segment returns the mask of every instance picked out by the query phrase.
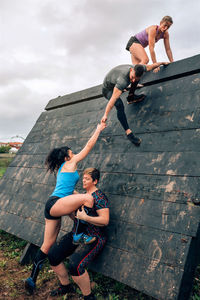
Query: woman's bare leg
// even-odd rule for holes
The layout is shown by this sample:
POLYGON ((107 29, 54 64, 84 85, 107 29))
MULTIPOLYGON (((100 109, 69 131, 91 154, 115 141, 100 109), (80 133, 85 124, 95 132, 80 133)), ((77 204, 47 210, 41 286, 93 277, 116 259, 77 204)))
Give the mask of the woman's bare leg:
POLYGON ((78 285, 81 290, 83 295, 85 296, 90 295, 91 291, 91 287, 89 275, 87 271, 85 271, 85 273, 80 276, 72 276, 73 281, 78 285))
POLYGON ((131 54, 132 63, 135 65, 136 64, 148 64, 149 60, 149 59, 144 48, 143 47, 143 46, 137 43, 133 43, 130 48, 129 50, 131 54))
POLYGON ((45 225, 44 240, 42 245, 40 249, 42 249, 40 250, 46 254, 48 254, 49 250, 51 247, 55 242, 57 237, 60 230, 61 224, 61 219, 55 220, 50 219, 50 220, 45 218, 45 225))
POLYGON ((61 219, 55 220, 53 220, 45 219, 45 226, 44 239, 43 243, 41 247, 37 253, 35 258, 34 261, 32 269, 31 276, 26 279, 25 282, 25 289, 30 293, 28 294, 33 294, 34 291, 36 287, 36 281, 39 273, 51 247, 54 243, 55 242, 60 229, 61 221, 61 219))
POLYGON ((64 197, 59 199, 52 207, 50 211, 50 214, 55 217, 57 217, 67 215, 76 210, 83 205, 85 205, 89 207, 93 207, 93 203, 94 201, 93 197, 89 194, 85 193, 87 194, 75 194, 64 197))
POLYGON ((51 266, 51 267, 53 270, 57 275, 59 279, 61 284, 63 285, 67 285, 70 284, 68 273, 66 268, 64 264, 65 263, 60 263, 59 265, 55 266, 51 266))

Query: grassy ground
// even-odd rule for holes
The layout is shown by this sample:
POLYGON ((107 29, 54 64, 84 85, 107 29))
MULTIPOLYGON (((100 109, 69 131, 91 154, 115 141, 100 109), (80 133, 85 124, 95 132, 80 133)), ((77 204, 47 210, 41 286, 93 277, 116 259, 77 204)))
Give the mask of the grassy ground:
MULTIPOLYGON (((24 289, 24 280, 30 275, 31 265, 23 266, 20 265, 19 261, 26 243, 26 242, 1 230, 0 231, 0 299, 12 300, 10 299, 25 300, 32 299, 36 300, 51 299, 48 293, 59 285, 56 277, 47 262, 38 278, 37 286, 37 290, 34 296, 27 295, 24 289)), ((101 275, 93 272, 89 272, 92 283, 93 290, 98 300, 108 299, 109 300, 148 300, 153 299, 125 285, 101 275)), ((55 297, 52 299, 68 299, 75 300, 82 299, 80 290, 75 285, 75 293, 68 295, 68 297, 55 297)))
POLYGON ((13 159, 15 155, 11 154, 0 154, 0 178, 2 177, 5 172, 7 168, 7 167, 13 159))
MULTIPOLYGON (((52 299, 49 294, 51 290, 56 288, 58 285, 58 281, 53 271, 52 271, 47 262, 38 278, 36 292, 34 296, 27 295, 24 288, 24 280, 30 275, 31 265, 21 266, 19 261, 26 243, 26 242, 1 230, 0 231, 0 299, 11 300, 15 299, 20 300, 35 300, 52 299)), ((153 298, 143 294, 123 284, 99 274, 93 272, 89 272, 92 283, 93 290, 98 300, 153 300, 153 298)), ((189 300, 200 300, 200 277, 200 266, 196 272, 192 295, 189 300)), ((80 290, 75 285, 75 293, 67 296, 57 297, 53 299, 62 300, 68 299, 73 300, 82 299, 80 290)))
MULTIPOLYGON (((17 299, 18 300, 38 300, 51 299, 48 292, 57 287, 58 283, 56 276, 50 268, 48 264, 45 265, 43 270, 38 277, 37 290, 34 296, 27 295, 24 289, 24 279, 30 275, 31 265, 23 266, 20 265, 19 261, 26 243, 26 242, 1 230, 0 231, 0 299, 5 300, 17 299)), ((98 300, 153 300, 153 298, 148 296, 114 280, 93 272, 90 272, 90 276, 92 283, 93 290, 98 300)), ((196 271, 192 294, 189 300, 200 300, 200 265, 196 271)), ((8 165, 14 157, 4 155, 0 155, 0 176, 4 173, 8 165)), ((68 299, 73 300, 82 299, 80 291, 76 286, 76 293, 63 297, 58 297, 55 299, 62 300, 68 299)))

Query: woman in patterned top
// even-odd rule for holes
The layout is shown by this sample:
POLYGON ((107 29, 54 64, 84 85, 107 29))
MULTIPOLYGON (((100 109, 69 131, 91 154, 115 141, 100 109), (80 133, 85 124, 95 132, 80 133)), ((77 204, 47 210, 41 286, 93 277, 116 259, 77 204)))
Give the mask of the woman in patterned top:
POLYGON ((92 195, 94 199, 94 205, 87 216, 84 209, 77 211, 76 219, 74 217, 74 225, 72 231, 63 236, 60 241, 56 242, 51 248, 48 254, 48 257, 53 270, 55 271, 60 281, 60 286, 51 292, 50 297, 73 293, 73 287, 69 281, 68 273, 72 276, 73 281, 79 286, 85 299, 90 300, 94 300, 95 298, 91 291, 89 274, 85 268, 93 261, 102 250, 106 242, 106 236, 103 228, 109 224, 109 211, 108 200, 105 194, 101 190, 97 189, 96 185, 100 176, 100 174, 98 170, 94 168, 89 168, 84 171, 83 180, 83 187, 86 191, 88 193, 92 195), (77 219, 82 220, 87 222, 86 233, 90 236, 96 237, 96 239, 93 243, 85 245, 74 245, 73 240, 73 235, 76 229, 77 223, 77 219), (68 256, 69 260, 68 272, 67 271, 63 261, 68 256))

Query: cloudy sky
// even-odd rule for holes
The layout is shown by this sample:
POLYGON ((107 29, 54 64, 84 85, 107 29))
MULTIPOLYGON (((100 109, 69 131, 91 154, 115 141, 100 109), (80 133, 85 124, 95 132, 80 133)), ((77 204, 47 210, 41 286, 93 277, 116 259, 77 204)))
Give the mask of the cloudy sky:
MULTIPOLYGON (((0 0, 0 135, 0 141, 7 141, 17 135, 25 138, 50 99, 100 84, 108 71, 113 67, 119 64, 130 63, 130 54, 125 50, 125 46, 130 36, 140 31, 149 25, 158 24, 162 17, 166 15, 172 16, 175 24, 169 29, 171 46, 175 61, 199 54, 200 46, 199 32, 200 28, 200 0, 172 0, 165 1, 155 0, 41 0, 0 0)), ((162 40, 156 46, 157 61, 167 60, 162 40)))

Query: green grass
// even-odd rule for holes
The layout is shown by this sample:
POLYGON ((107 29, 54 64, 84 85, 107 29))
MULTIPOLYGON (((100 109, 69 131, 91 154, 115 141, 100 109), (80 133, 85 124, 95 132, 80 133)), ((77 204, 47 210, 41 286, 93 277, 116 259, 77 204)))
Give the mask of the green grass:
POLYGON ((2 177, 6 170, 9 164, 10 164, 14 157, 13 155, 5 154, 1 154, 0 157, 0 178, 2 177))
POLYGON ((0 177, 2 177, 5 172, 7 168, 8 167, 0 167, 0 177))
POLYGON ((21 255, 24 248, 27 243, 27 242, 21 239, 2 230, 0 230, 0 238, 1 236, 0 245, 0 249, 4 251, 5 251, 5 256, 8 257, 13 258, 18 257, 21 255))

